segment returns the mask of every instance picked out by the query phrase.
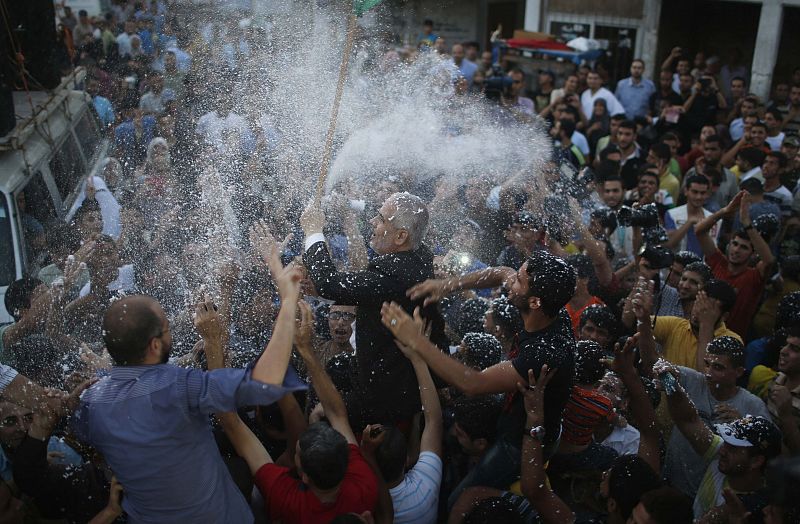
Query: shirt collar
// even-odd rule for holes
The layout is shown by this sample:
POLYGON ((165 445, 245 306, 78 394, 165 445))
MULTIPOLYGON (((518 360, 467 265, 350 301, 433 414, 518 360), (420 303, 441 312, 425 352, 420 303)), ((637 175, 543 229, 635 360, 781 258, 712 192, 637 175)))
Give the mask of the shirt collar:
POLYGON ((125 366, 115 366, 112 369, 110 375, 112 379, 123 380, 137 379, 140 376, 149 370, 156 368, 159 365, 147 365, 125 366))

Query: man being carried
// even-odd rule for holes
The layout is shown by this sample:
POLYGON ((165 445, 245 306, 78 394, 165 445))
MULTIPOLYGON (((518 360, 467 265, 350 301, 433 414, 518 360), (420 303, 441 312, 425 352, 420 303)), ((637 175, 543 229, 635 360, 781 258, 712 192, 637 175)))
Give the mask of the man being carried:
MULTIPOLYGON (((305 248, 304 261, 310 277, 321 296, 342 305, 356 305, 356 353, 361 391, 359 396, 363 402, 363 414, 370 422, 395 423, 409 420, 420 408, 420 397, 413 367, 397 348, 391 334, 380 325, 380 306, 385 301, 397 301, 408 311, 413 311, 414 302, 405 296, 406 289, 433 276, 433 256, 422 243, 428 224, 428 209, 419 197, 406 193, 395 193, 385 201, 372 221, 373 231, 370 245, 377 255, 365 270, 353 272, 338 272, 331 258, 322 233, 326 220, 320 209, 312 202, 301 217, 301 224, 305 233, 305 248)), ((423 316, 433 322, 432 338, 439 347, 447 347, 443 320, 434 306, 424 308, 423 316)))

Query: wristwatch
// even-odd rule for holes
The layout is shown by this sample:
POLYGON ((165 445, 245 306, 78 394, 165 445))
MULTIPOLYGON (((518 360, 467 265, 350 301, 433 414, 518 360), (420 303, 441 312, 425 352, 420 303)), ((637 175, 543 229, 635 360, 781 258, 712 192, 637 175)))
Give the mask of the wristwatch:
POLYGON ((743 226, 743 230, 747 231, 754 228, 753 224, 751 223, 748 224, 743 226))
POLYGON ((545 436, 545 428, 542 426, 532 426, 528 432, 528 436, 537 441, 542 442, 545 436))

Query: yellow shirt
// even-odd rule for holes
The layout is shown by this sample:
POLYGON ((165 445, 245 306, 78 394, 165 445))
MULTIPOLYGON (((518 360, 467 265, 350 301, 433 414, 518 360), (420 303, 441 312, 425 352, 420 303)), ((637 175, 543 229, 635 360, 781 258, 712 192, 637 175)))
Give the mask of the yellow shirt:
POLYGON ((667 170, 659 176, 659 188, 665 190, 672 198, 674 203, 677 203, 680 191, 680 182, 676 176, 667 170))
MULTIPOLYGON (((663 358, 673 364, 703 371, 697 368, 696 362, 697 346, 697 339, 691 328, 689 320, 678 317, 665 316, 658 317, 653 333, 655 339, 663 348, 663 358)), ((723 321, 714 333, 714 337, 727 336, 733 337, 741 342, 740 336, 727 328, 723 321)))

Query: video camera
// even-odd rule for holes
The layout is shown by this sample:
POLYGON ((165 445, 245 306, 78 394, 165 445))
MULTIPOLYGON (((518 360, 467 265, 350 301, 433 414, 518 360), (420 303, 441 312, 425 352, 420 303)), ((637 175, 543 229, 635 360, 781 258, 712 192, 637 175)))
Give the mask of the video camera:
POLYGON ((620 225, 626 227, 640 227, 644 229, 658 227, 659 225, 659 214, 656 204, 648 204, 637 208, 633 208, 628 206, 622 206, 617 213, 617 218, 620 225))

